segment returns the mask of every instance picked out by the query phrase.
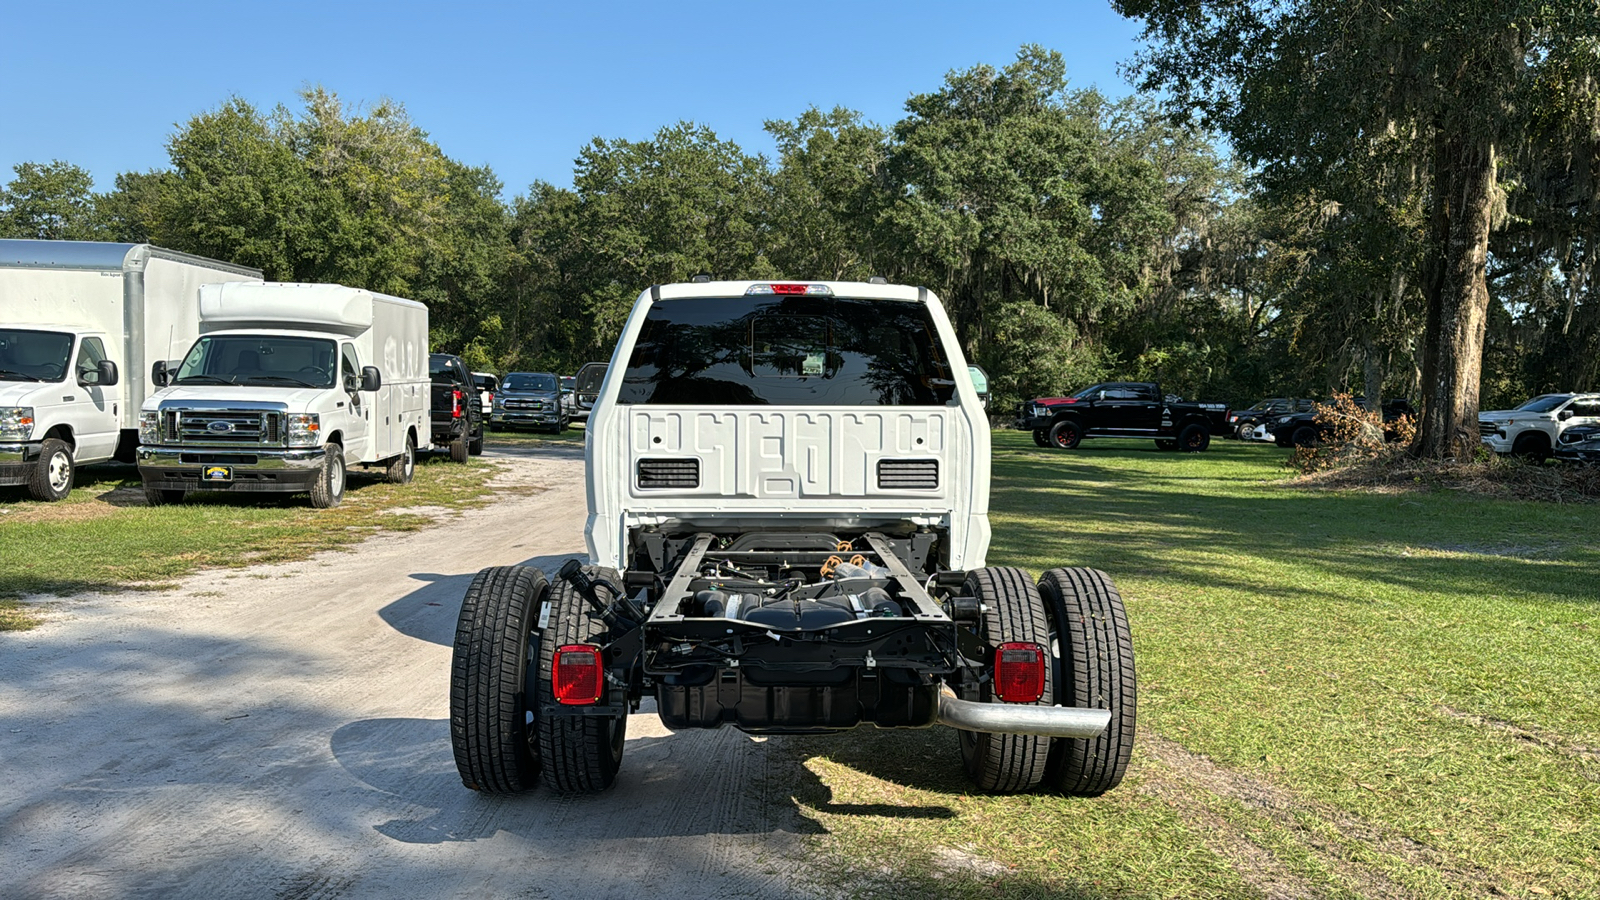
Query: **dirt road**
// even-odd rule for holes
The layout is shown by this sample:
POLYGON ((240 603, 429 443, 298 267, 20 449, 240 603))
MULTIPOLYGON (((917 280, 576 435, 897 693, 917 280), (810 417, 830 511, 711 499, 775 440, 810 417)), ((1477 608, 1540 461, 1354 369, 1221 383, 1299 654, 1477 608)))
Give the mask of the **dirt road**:
POLYGON ((562 798, 541 790, 517 798, 485 798, 463 788, 455 772, 448 739, 448 671, 458 602, 473 573, 483 566, 523 562, 551 569, 568 555, 581 554, 584 501, 580 454, 545 450, 508 459, 506 477, 547 485, 541 494, 514 497, 421 532, 376 537, 353 552, 326 554, 298 564, 199 574, 166 593, 73 597, 34 632, 0 636, 0 898, 191 897, 353 898, 362 897, 797 897, 817 894, 797 878, 798 834, 812 827, 791 802, 774 746, 731 731, 669 734, 649 709, 631 719, 622 773, 614 790, 592 797, 562 798))

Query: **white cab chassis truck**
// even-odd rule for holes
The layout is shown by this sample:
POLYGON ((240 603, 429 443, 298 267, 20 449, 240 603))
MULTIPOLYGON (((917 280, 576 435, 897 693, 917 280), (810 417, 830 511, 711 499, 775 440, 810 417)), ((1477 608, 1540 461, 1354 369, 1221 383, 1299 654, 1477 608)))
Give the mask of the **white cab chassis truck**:
POLYGON ((953 330, 937 298, 924 289, 880 283, 735 282, 660 285, 639 295, 608 368, 586 435, 589 566, 570 559, 552 582, 536 567, 510 566, 480 571, 465 594, 454 648, 450 728, 457 767, 466 787, 490 793, 516 793, 541 781, 556 792, 598 791, 612 784, 621 761, 627 717, 648 693, 670 729, 735 727, 752 734, 835 732, 869 723, 880 728, 956 727, 965 770, 984 791, 1013 792, 1045 787, 1074 795, 1099 795, 1122 781, 1134 741, 1135 677, 1128 623, 1120 597, 1107 575, 1087 568, 1055 568, 1036 579, 1019 568, 987 566, 990 439, 986 415, 953 330))
POLYGON ((430 448, 430 392, 427 307, 418 302, 331 284, 213 284, 201 289, 199 311, 200 335, 176 369, 159 373, 165 387, 147 400, 141 413, 138 464, 147 500, 152 504, 178 502, 193 491, 309 492, 313 507, 328 508, 341 502, 349 466, 379 467, 391 482, 407 483, 413 475, 417 451, 430 448))
POLYGON ((132 462, 137 441, 138 414, 147 392, 150 367, 184 352, 198 333, 198 288, 208 282, 261 281, 260 271, 141 244, 32 240, 0 240, 0 485, 26 485, 35 500, 58 501, 70 492, 76 467, 116 458, 132 462))

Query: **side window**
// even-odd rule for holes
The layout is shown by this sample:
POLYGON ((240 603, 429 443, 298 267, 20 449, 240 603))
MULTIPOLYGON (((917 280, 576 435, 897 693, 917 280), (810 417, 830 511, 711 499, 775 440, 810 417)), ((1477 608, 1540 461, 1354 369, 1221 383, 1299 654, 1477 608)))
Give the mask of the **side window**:
POLYGON ((341 384, 348 384, 351 379, 355 379, 359 384, 360 376, 360 365, 353 345, 345 342, 342 346, 341 359, 341 384))
POLYGON ((1153 387, 1140 385, 1133 389, 1134 399, 1147 402, 1159 402, 1160 398, 1153 387))
POLYGON ((106 358, 102 342, 99 338, 91 337, 83 340, 80 349, 75 366, 78 379, 81 380, 85 374, 97 371, 99 363, 106 358))

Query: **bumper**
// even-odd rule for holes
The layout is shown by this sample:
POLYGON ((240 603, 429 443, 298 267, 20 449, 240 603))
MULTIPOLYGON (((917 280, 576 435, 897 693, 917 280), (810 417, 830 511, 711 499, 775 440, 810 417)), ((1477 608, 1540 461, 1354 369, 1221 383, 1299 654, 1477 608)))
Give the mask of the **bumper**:
POLYGON ((1600 448, 1588 448, 1576 449, 1557 447, 1554 451, 1554 456, 1559 459, 1578 462, 1600 462, 1600 448))
POLYGON ((1503 454, 1512 452, 1513 446, 1513 442, 1501 433, 1495 433, 1482 435, 1481 442, 1494 452, 1503 454))
POLYGON ((500 410, 491 414, 491 424, 508 426, 527 425, 557 425, 560 417, 556 410, 500 410))
POLYGON ((27 483, 34 469, 34 461, 39 457, 40 443, 17 442, 15 443, 0 443, 0 486, 18 485, 27 483))
POLYGON ((324 448, 280 449, 229 448, 225 449, 195 449, 140 446, 137 452, 138 467, 144 486, 150 488, 200 491, 273 492, 295 493, 307 491, 320 476, 325 452, 324 448), (216 477, 219 466, 226 469, 227 478, 216 477))
POLYGON ((1028 431, 1032 431, 1037 429, 1048 428, 1053 420, 1051 416, 1025 416, 1017 418, 1014 422, 1014 426, 1019 430, 1028 431))

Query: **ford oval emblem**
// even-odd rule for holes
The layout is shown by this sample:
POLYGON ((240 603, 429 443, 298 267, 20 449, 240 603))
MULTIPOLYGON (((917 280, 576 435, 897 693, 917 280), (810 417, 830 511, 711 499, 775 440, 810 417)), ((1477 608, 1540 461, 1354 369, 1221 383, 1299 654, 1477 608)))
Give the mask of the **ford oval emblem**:
POLYGON ((227 434, 234 432, 234 426, 231 422, 219 420, 212 420, 207 426, 208 431, 215 434, 227 434))

